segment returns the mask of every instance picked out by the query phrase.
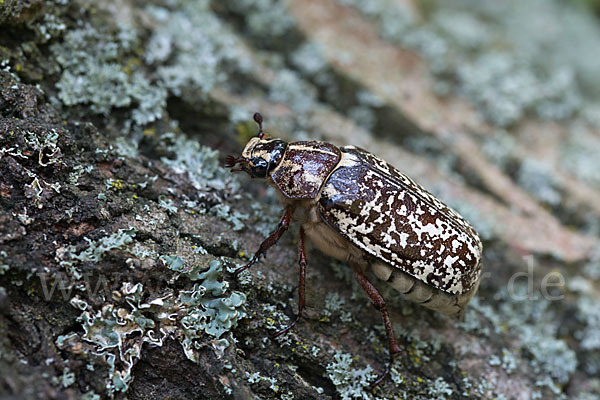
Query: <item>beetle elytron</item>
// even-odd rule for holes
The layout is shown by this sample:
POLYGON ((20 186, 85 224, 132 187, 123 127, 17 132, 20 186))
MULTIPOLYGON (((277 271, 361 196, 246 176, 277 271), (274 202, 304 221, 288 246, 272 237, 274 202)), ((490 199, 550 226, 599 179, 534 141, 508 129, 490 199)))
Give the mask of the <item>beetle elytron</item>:
MULTIPOLYGON (((267 179, 277 190, 285 206, 278 228, 267 238, 247 264, 236 271, 236 275, 253 265, 287 230, 293 216, 301 222, 298 243, 300 274, 298 314, 291 324, 275 335, 280 336, 296 324, 305 305, 305 276, 306 268, 305 239, 309 238, 314 245, 322 251, 350 265, 359 284, 382 315, 388 338, 390 358, 400 352, 383 297, 365 275, 367 267, 371 267, 377 277, 386 281, 407 299, 447 315, 460 315, 477 290, 480 281, 482 244, 476 232, 465 219, 395 168, 366 151, 353 146, 339 147, 325 142, 307 141, 288 143, 282 140, 267 137, 262 128, 262 117, 257 113, 253 116, 259 127, 259 134, 247 143, 240 157, 227 156, 226 164, 233 172, 245 171, 252 177, 267 179)), ((379 383, 389 371, 391 363, 375 383, 379 383)))

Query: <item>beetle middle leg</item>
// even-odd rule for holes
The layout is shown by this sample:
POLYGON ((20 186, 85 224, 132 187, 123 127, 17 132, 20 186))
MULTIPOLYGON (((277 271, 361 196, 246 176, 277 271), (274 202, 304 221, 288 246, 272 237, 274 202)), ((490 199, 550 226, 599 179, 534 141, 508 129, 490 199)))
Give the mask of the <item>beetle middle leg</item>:
POLYGON ((306 259, 305 240, 304 228, 300 227, 298 243, 298 254, 300 271, 299 274, 299 298, 298 313, 293 321, 286 327, 273 335, 277 337, 285 333, 295 326, 298 321, 305 306, 305 287, 306 267, 307 263, 306 259))
POLYGON ((249 268, 253 265, 259 260, 260 256, 265 254, 267 250, 275 244, 276 244, 283 234, 288 229, 291 222, 294 211, 294 206, 287 205, 285 209, 284 213, 280 220, 278 227, 273 233, 262 242, 259 248, 247 264, 241 267, 234 271, 234 276, 238 276, 242 272, 249 268))
POLYGON ((389 347, 390 361, 383 374, 379 376, 372 386, 376 386, 389 374, 395 354, 399 353, 401 350, 397 343, 385 302, 383 298, 377 289, 368 279, 361 270, 360 268, 354 267, 353 269, 358 283, 368 296, 375 307, 381 312, 389 343, 389 347))

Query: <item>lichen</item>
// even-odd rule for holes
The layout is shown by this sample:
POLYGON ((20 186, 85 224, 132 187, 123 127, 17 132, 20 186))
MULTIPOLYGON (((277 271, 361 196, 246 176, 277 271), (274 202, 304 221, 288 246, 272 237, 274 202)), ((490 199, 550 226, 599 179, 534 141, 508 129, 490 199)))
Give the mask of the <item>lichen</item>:
POLYGON ((279 71, 271 87, 272 89, 269 94, 270 99, 274 102, 288 104, 296 113, 305 113, 309 111, 315 106, 317 98, 317 92, 316 88, 307 82, 301 79, 297 73, 291 70, 284 69, 279 71))
POLYGON ((278 382, 275 378, 262 376, 259 372, 255 372, 251 374, 248 372, 246 372, 246 376, 248 383, 253 384, 264 382, 266 382, 269 386, 269 390, 270 388, 273 392, 277 392, 279 391, 279 387, 278 382))
POLYGON ((51 45, 52 53, 62 70, 60 78, 56 84, 59 90, 58 96, 64 105, 69 106, 80 104, 87 104, 92 112, 106 115, 114 108, 132 107, 131 117, 136 124, 143 125, 156 120, 162 116, 166 103, 166 91, 159 81, 153 84, 141 70, 131 70, 133 63, 125 64, 133 55, 137 38, 133 32, 124 30, 111 36, 109 32, 102 32, 91 26, 68 31, 62 43, 51 45))
POLYGON ((454 393, 450 386, 441 376, 432 381, 428 385, 427 392, 429 396, 433 399, 447 399, 454 393))
POLYGON ((559 188, 560 186, 553 174, 552 168, 548 165, 542 162, 530 159, 525 159, 521 164, 518 175, 518 181, 520 185, 531 193, 539 200, 552 206, 556 206, 561 203, 562 197, 559 188))
POLYGON ((323 316, 319 321, 326 321, 330 319, 333 315, 338 314, 342 322, 348 322, 352 321, 352 314, 346 310, 343 309, 343 305, 345 304, 345 300, 336 292, 329 292, 325 297, 325 307, 322 311, 323 316))
POLYGON ((192 140, 181 134, 176 134, 173 132, 169 132, 163 135, 166 150, 173 155, 169 157, 162 157, 161 161, 176 173, 181 174, 187 174, 193 187, 198 191, 199 198, 204 198, 209 190, 214 190, 235 192, 239 185, 237 181, 229 171, 223 167, 219 161, 219 152, 202 145, 196 140, 192 140))
POLYGON ((101 238, 97 241, 93 241, 88 238, 83 238, 88 242, 88 247, 76 254, 74 247, 69 247, 65 254, 67 259, 85 262, 97 262, 101 260, 106 253, 114 249, 124 249, 131 243, 136 235, 136 228, 128 228, 126 229, 121 229, 115 233, 106 237, 101 238))
POLYGON ((493 366, 501 366, 506 372, 510 374, 516 369, 517 365, 517 361, 514 355, 508 349, 504 348, 502 351, 502 358, 496 355, 492 355, 490 359, 489 364, 493 366))
POLYGON ((230 9, 240 14, 245 16, 250 32, 259 38, 271 40, 283 37, 293 26, 293 19, 287 11, 284 4, 275 0, 229 0, 224 2, 230 9))
MULTIPOLYGON (((71 347, 81 339, 90 344, 90 348, 86 350, 104 358, 109 368, 106 392, 110 396, 119 391, 126 392, 133 378, 132 368, 142 355, 142 344, 147 343, 153 346, 162 346, 166 337, 179 337, 185 354, 191 361, 198 362, 196 351, 209 342, 218 354, 231 343, 222 336, 231 330, 244 315, 245 294, 235 291, 227 294, 228 283, 220 280, 222 266, 220 261, 212 259, 206 271, 200 273, 201 266, 186 267, 179 256, 162 256, 161 260, 179 276, 185 276, 196 283, 190 288, 149 297, 141 283, 124 282, 117 297, 113 291, 113 298, 124 299, 120 304, 105 303, 100 310, 96 310, 78 295, 71 299, 71 304, 83 313, 76 319, 82 326, 84 334, 74 333, 58 337, 56 343, 59 348, 71 347), (210 340, 206 335, 215 339, 210 340)), ((85 259, 99 260, 102 255, 94 256, 94 252, 86 252, 85 259)))
POLYGON ((0 275, 4 275, 10 268, 10 267, 6 262, 6 260, 8 256, 6 252, 4 251, 0 251, 0 275))
POLYGON ((561 148, 561 165, 567 172, 571 173, 581 181, 589 184, 600 189, 600 159, 597 154, 600 154, 600 139, 594 134, 578 126, 574 126, 570 134, 565 143, 561 148))
POLYGON ((426 59, 436 79, 434 87, 442 95, 453 92, 467 97, 489 121, 499 126, 507 126, 515 123, 528 114, 534 114, 543 119, 564 119, 580 112, 585 116, 598 105, 596 94, 600 91, 600 83, 590 72, 599 68, 598 60, 590 60, 589 56, 600 39, 600 31, 592 18, 571 5, 557 1, 535 1, 497 5, 486 2, 469 5, 461 1, 433 1, 427 3, 425 19, 419 19, 402 3, 387 1, 365 1, 343 0, 377 23, 382 36, 388 40, 416 50, 426 59), (581 46, 572 47, 575 42, 581 46))
MULTIPOLYGON (((180 312, 182 329, 185 337, 182 343, 187 357, 194 361, 196 360, 194 349, 197 345, 196 340, 202 337, 203 333, 219 338, 237 324, 237 321, 246 315, 243 307, 246 300, 245 294, 237 291, 232 292, 229 296, 225 296, 229 285, 226 281, 218 281, 222 271, 222 265, 220 261, 214 260, 209 263, 209 270, 200 273, 200 266, 194 266, 187 269, 180 258, 176 257, 162 259, 167 261, 167 266, 174 271, 182 273, 193 281, 201 281, 194 285, 191 290, 181 290, 176 298, 174 307, 183 310, 180 312)), ((228 342, 224 341, 225 346, 228 346, 228 342)))
POLYGON ((244 69, 243 58, 232 43, 236 40, 233 35, 211 11, 210 2, 206 0, 190 2, 180 2, 178 9, 172 10, 155 6, 149 6, 145 9, 154 22, 152 34, 145 51, 145 63, 157 65, 157 73, 165 87, 175 95, 180 95, 186 90, 193 90, 196 96, 206 95, 216 84, 225 80, 226 76, 224 72, 229 64, 233 64, 237 68, 244 69))
POLYGON ((350 354, 338 351, 334 354, 333 361, 326 366, 327 375, 335 386, 338 393, 343 400, 347 400, 356 398, 360 398, 366 400, 370 398, 369 394, 365 391, 376 377, 376 375, 370 365, 363 369, 355 369, 351 367, 353 360, 350 354))

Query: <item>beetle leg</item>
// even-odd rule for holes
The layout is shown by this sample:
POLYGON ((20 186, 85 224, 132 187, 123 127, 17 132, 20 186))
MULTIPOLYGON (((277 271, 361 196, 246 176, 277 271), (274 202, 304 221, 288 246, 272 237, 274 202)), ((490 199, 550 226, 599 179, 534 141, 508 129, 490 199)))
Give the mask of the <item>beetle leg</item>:
POLYGON ((298 245, 299 263, 300 268, 299 277, 299 298, 298 313, 292 323, 283 329, 276 333, 273 337, 277 337, 285 333, 291 329, 298 321, 304 308, 305 304, 305 288, 306 266, 307 264, 305 250, 305 237, 304 230, 301 226, 299 233, 298 245))
POLYGON ((234 275, 236 276, 253 265, 259 260, 260 256, 265 254, 267 250, 275 244, 289 227, 293 214, 294 208, 291 206, 287 206, 276 230, 268 237, 262 242, 257 252, 253 256, 247 264, 241 267, 234 271, 234 275))
POLYGON ((386 307, 385 301, 375 286, 373 285, 359 268, 354 268, 355 277, 358 283, 368 296, 376 308, 381 312, 389 343, 389 347, 390 361, 383 374, 379 376, 375 382, 371 386, 373 387, 377 385, 389 374, 395 354, 399 353, 401 350, 397 343, 386 307))

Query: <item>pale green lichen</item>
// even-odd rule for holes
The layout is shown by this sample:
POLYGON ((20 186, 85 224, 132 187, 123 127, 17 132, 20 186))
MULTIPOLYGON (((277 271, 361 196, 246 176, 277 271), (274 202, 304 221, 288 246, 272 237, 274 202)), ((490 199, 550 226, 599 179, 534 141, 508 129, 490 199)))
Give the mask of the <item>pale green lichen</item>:
POLYGON ((246 225, 243 221, 248 219, 248 214, 242 213, 236 210, 232 210, 231 206, 224 204, 216 204, 211 210, 216 216, 226 221, 230 222, 233 226, 233 231, 239 231, 246 227, 246 225))
POLYGON ((292 63, 300 69, 304 74, 313 75, 321 74, 329 67, 326 59, 321 49, 318 44, 311 42, 305 42, 292 54, 291 59, 292 63))
POLYGON ((182 134, 177 134, 170 132, 163 135, 162 139, 165 143, 165 148, 173 155, 170 157, 162 157, 161 161, 176 173, 181 174, 187 174, 193 186, 198 192, 201 198, 205 197, 206 193, 211 190, 225 190, 233 192, 239 187, 237 182, 229 170, 225 169, 219 161, 219 152, 203 146, 196 140, 191 140, 182 134))
MULTIPOLYGON (((186 268, 178 256, 163 256, 161 258, 169 268, 193 281, 199 281, 189 289, 148 298, 141 283, 134 284, 126 282, 121 286, 119 298, 123 298, 125 302, 119 305, 107 303, 99 310, 95 310, 84 300, 76 296, 71 301, 72 305, 82 311, 78 319, 85 332, 80 338, 89 343, 94 354, 103 356, 109 367, 106 391, 109 396, 119 391, 126 392, 133 378, 132 369, 141 356, 142 343, 147 343, 153 346, 161 346, 168 336, 181 337, 181 344, 187 357, 193 361, 197 361, 196 351, 208 343, 221 355, 230 342, 222 336, 231 330, 245 314, 243 307, 245 300, 245 294, 238 292, 227 293, 228 283, 220 280, 222 269, 221 263, 217 260, 211 261, 206 271, 200 272, 201 267, 186 268), (215 338, 210 340, 207 336, 215 338)), ((80 334, 71 334, 58 337, 56 343, 59 348, 63 348, 79 339, 80 334)))
POLYGON ((35 32, 41 43, 47 42, 53 38, 58 36, 66 30, 67 26, 62 19, 55 15, 50 12, 46 12, 43 16, 42 20, 32 24, 35 32))
POLYGON ((245 20, 252 34, 264 40, 272 40, 283 37, 294 25, 293 19, 283 3, 273 0, 228 0, 224 2, 227 7, 245 17, 245 20))
POLYGON ((69 183, 75 186, 79 184, 79 180, 84 174, 88 174, 93 171, 94 167, 90 165, 86 166, 80 164, 78 165, 73 166, 72 171, 69 175, 68 180, 69 183))
POLYGON ((8 256, 6 252, 4 251, 0 251, 0 275, 4 275, 10 268, 10 267, 6 262, 6 260, 8 256))
POLYGON ((550 377, 554 385, 563 385, 567 383, 576 369, 578 363, 576 354, 568 345, 566 341, 559 338, 558 334, 560 326, 555 315, 555 311, 552 306, 553 302, 539 296, 523 301, 520 297, 528 293, 528 287, 523 284, 516 284, 513 294, 504 289, 497 293, 496 298, 501 301, 498 314, 493 315, 494 327, 504 327, 514 334, 520 341, 522 349, 530 356, 529 363, 535 372, 550 377))
POLYGON ((114 249, 125 249, 131 243, 136 235, 136 228, 129 228, 127 229, 121 229, 115 233, 109 236, 101 238, 97 241, 93 241, 85 236, 84 240, 88 242, 88 247, 84 250, 78 253, 75 253, 75 247, 72 246, 67 249, 67 258, 85 262, 97 262, 101 260, 106 253, 114 249))
POLYGON ((600 372, 600 310, 596 300, 586 295, 577 301, 577 312, 576 317, 584 326, 574 334, 580 341, 581 347, 584 352, 584 356, 582 360, 583 366, 589 375, 598 375, 600 372))
MULTIPOLYGON (((578 365, 577 355, 559 335, 560 321, 556 315, 556 303, 534 293, 529 299, 524 298, 528 293, 529 288, 525 284, 517 283, 512 290, 502 289, 496 293, 495 298, 498 303, 498 310, 488 304, 483 304, 477 297, 471 302, 463 321, 457 325, 479 336, 490 336, 492 329, 497 334, 504 334, 508 331, 519 342, 509 351, 505 348, 501 357, 493 356, 490 364, 501 365, 509 374, 519 369, 521 363, 528 363, 530 368, 539 376, 546 377, 537 383, 538 387, 547 389, 556 392, 571 379, 578 365), (520 358, 514 356, 515 349, 520 350, 524 356, 520 358)), ((538 393, 542 396, 543 390, 538 393)))
POLYGON ((580 180, 597 188, 600 188, 600 157, 597 156, 600 154, 600 139, 596 134, 585 129, 579 126, 574 126, 569 135, 565 143, 561 148, 561 165, 565 170, 574 175, 580 180))
POLYGON ((351 367, 353 360, 350 354, 337 351, 334 356, 332 361, 326 367, 327 375, 335 386, 338 393, 343 400, 348 400, 358 398, 368 400, 370 397, 367 391, 371 382, 377 377, 370 365, 363 369, 355 369, 351 367))
POLYGON ((186 90, 193 90, 195 94, 206 95, 217 83, 225 81, 227 76, 224 72, 233 64, 236 68, 244 69, 244 57, 238 53, 237 48, 234 44, 237 39, 211 10, 210 2, 205 0, 190 2, 181 2, 176 10, 169 10, 163 7, 149 6, 145 9, 154 22, 154 29, 145 51, 145 61, 149 64, 157 64, 157 73, 166 88, 176 95, 180 95, 186 90))
POLYGON ((275 378, 262 376, 259 372, 255 372, 251 374, 248 372, 246 372, 246 376, 248 383, 253 384, 264 382, 268 384, 270 389, 274 392, 278 392, 279 391, 279 387, 278 382, 275 378))
POLYGON ((29 171, 28 175, 34 179, 28 184, 24 185, 24 190, 27 197, 32 199, 36 207, 40 209, 44 207, 45 200, 52 196, 52 191, 60 193, 61 186, 59 182, 52 183, 48 183, 43 179, 30 172, 29 171))
POLYGON ((165 195, 160 195, 158 198, 158 206, 166 210, 167 210, 168 213, 172 215, 176 215, 178 212, 178 208, 175 204, 172 199, 171 199, 165 195))
POLYGON ((348 322, 352 321, 352 314, 343 308, 345 301, 337 292, 329 292, 325 297, 325 307, 322 311, 323 317, 319 320, 324 321, 328 320, 334 315, 339 314, 340 320, 343 322, 348 322))
POLYGON ((97 394, 93 391, 90 391, 83 394, 84 395, 80 398, 83 400, 100 400, 101 398, 101 396, 97 394))
POLYGON ((505 347, 502 351, 502 356, 500 357, 496 355, 492 355, 490 358, 489 364, 493 366, 501 366, 506 372, 510 374, 516 369, 517 365, 517 361, 513 353, 508 350, 505 347))
POLYGON ((377 23, 383 38, 416 50, 424 57, 436 78, 435 89, 442 95, 453 91, 470 99, 487 119, 500 126, 512 125, 530 113, 545 119, 564 119, 578 113, 585 116, 592 113, 587 111, 598 107, 597 96, 600 91, 600 82, 594 72, 600 67, 600 62, 595 58, 590 58, 600 39, 600 31, 591 17, 569 4, 558 1, 536 1, 505 3, 481 2, 468 4, 459 0, 428 2, 423 19, 417 18, 408 7, 400 2, 343 0, 377 23))
POLYGON ((317 103, 317 92, 316 88, 307 82, 301 79, 297 73, 291 70, 282 69, 277 74, 274 81, 271 86, 272 89, 269 94, 270 99, 275 102, 287 104, 295 111, 299 113, 306 113, 315 107, 317 103))
POLYGON ((427 390, 428 395, 433 399, 447 399, 454 393, 450 386, 442 377, 438 377, 433 381, 429 382, 427 390))
POLYGON ((186 267, 180 257, 167 256, 162 258, 170 269, 183 274, 193 281, 202 281, 198 284, 195 284, 191 290, 181 290, 174 303, 185 311, 179 314, 182 315, 181 322, 186 338, 183 343, 186 354, 191 360, 195 360, 193 349, 196 339, 201 338, 203 333, 219 338, 237 324, 237 321, 245 316, 244 305, 246 298, 244 293, 234 291, 229 296, 225 296, 229 286, 228 282, 218 280, 222 272, 222 264, 217 260, 210 261, 208 270, 201 272, 201 266, 186 267))
POLYGON ((518 174, 518 179, 519 185, 523 187, 539 200, 552 206, 556 206, 560 204, 562 197, 559 190, 560 186, 555 177, 551 166, 543 162, 530 159, 525 159, 521 164, 518 174))
POLYGON ((54 129, 52 129, 47 131, 38 133, 27 131, 20 132, 24 139, 28 150, 32 151, 38 155, 38 164, 43 167, 59 163, 63 163, 61 159, 62 155, 60 148, 58 147, 59 133, 54 129))
POLYGON ((113 36, 88 26, 83 28, 68 31, 62 43, 53 45, 51 49, 55 59, 62 68, 62 73, 57 85, 59 89, 58 98, 66 105, 87 104, 92 112, 107 115, 112 108, 133 107, 131 118, 140 126, 156 120, 162 116, 166 103, 166 90, 158 83, 153 85, 143 72, 130 69, 135 63, 125 64, 126 60, 132 58, 135 44, 137 39, 132 31, 124 30, 113 36))

